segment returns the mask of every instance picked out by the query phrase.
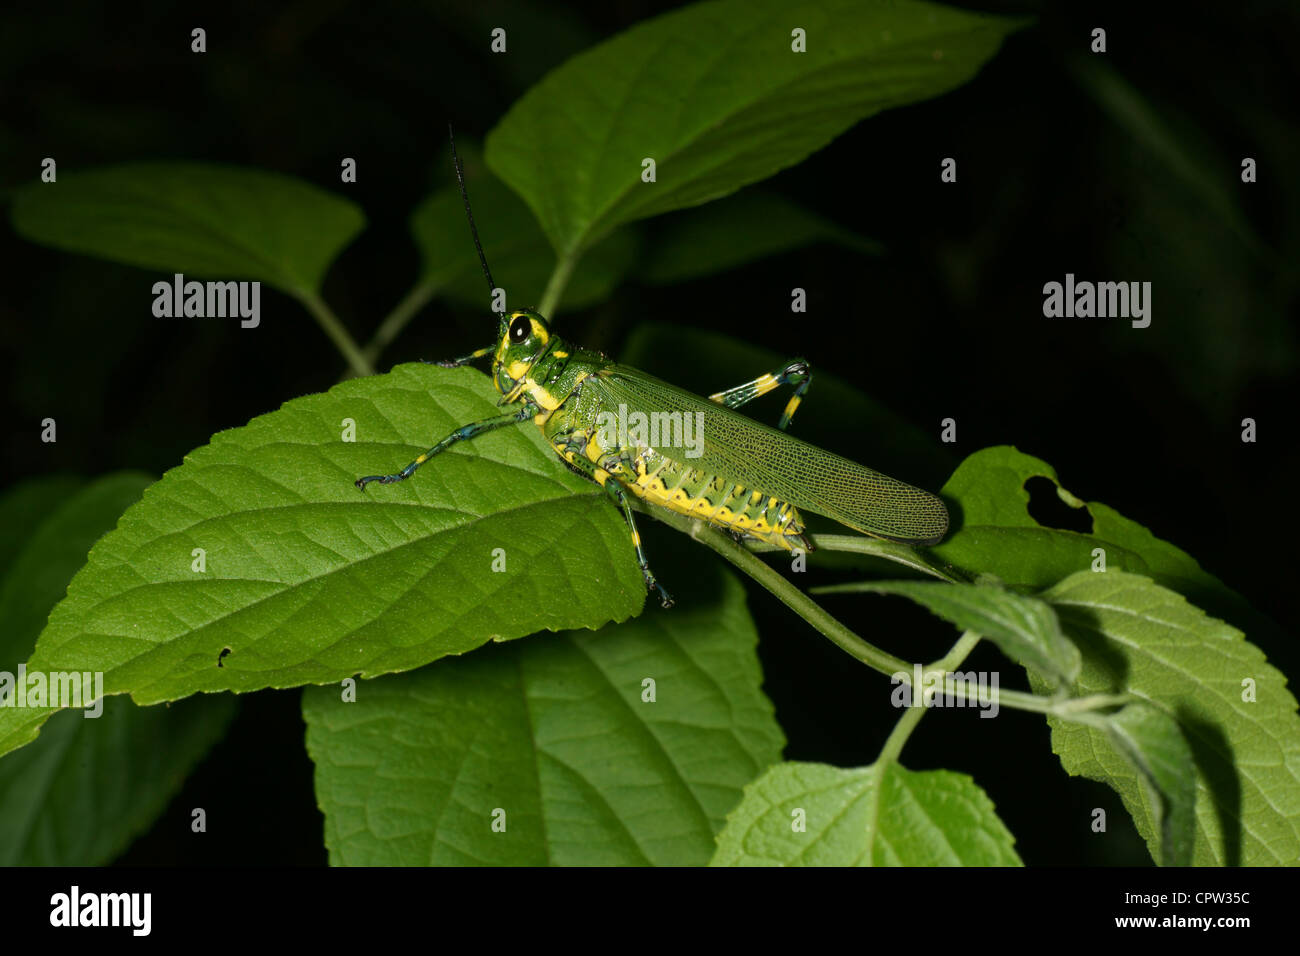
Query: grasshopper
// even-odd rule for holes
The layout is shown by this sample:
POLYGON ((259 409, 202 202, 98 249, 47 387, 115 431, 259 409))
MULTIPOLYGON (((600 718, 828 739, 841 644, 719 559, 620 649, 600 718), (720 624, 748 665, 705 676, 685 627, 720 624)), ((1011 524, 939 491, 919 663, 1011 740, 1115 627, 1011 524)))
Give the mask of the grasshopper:
MULTIPOLYGON (((616 364, 597 351, 578 348, 554 333, 545 317, 531 308, 499 313, 498 341, 460 358, 435 364, 454 368, 491 355, 491 376, 503 406, 518 406, 514 411, 459 427, 397 473, 362 477, 354 483, 362 489, 371 482, 386 484, 406 480, 424 463, 453 445, 497 428, 533 421, 561 460, 580 475, 602 486, 623 513, 648 591, 658 591, 665 609, 674 602, 650 570, 636 525, 628 493, 650 504, 709 522, 742 539, 752 539, 788 550, 813 550, 798 509, 820 514, 869 536, 912 544, 935 544, 948 530, 947 508, 936 496, 790 436, 786 430, 812 379, 808 362, 797 358, 751 381, 711 395, 707 400, 631 367, 616 364), (775 429, 737 413, 735 409, 786 384, 795 389, 775 429), (634 427, 613 427, 635 417, 634 427)), ((490 291, 496 288, 481 246, 453 137, 453 160, 472 235, 490 291)))

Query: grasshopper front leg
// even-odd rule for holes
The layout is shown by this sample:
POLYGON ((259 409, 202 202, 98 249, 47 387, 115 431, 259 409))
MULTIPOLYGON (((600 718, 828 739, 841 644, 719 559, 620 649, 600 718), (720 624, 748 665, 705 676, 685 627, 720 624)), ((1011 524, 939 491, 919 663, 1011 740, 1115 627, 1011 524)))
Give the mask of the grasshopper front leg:
POLYGON ((496 350, 497 346, 495 343, 455 359, 434 361, 421 359, 421 363, 435 365, 445 368, 456 368, 466 365, 491 354, 496 350))
POLYGON ((386 475, 368 476, 355 480, 356 487, 363 490, 368 483, 375 482, 382 484, 388 484, 408 479, 425 461, 458 442, 473 438, 485 432, 511 424, 515 424, 528 420, 539 411, 538 407, 528 402, 522 408, 504 415, 465 425, 455 430, 424 453, 419 456, 398 473, 386 475))

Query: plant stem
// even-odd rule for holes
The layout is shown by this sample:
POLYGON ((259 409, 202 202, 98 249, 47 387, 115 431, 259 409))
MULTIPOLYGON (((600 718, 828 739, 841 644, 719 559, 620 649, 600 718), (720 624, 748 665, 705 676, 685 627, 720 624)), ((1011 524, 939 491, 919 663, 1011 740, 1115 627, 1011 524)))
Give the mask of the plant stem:
MULTIPOLYGON (((638 500, 633 500, 633 508, 679 530, 705 545, 756 581, 839 647, 864 664, 887 676, 901 675, 901 679, 912 684, 914 665, 877 648, 852 631, 747 548, 702 521, 659 508, 651 510, 638 500)), ((1095 710, 1119 706, 1132 701, 1127 695, 1093 695, 1081 698, 1051 697, 998 688, 997 704, 1013 709, 1046 714, 1084 723, 1096 723, 1095 710)), ((939 670, 951 671, 968 655, 981 636, 967 631, 942 660, 924 669, 923 674, 939 670)), ((967 684, 956 682, 943 690, 969 705, 988 701, 967 695, 967 684)), ((868 553, 913 565, 902 556, 884 549, 862 549, 868 553)), ((821 536, 813 540, 819 544, 826 538, 847 536, 821 536)))
POLYGON ((541 300, 537 308, 538 312, 549 320, 553 320, 556 307, 566 287, 579 258, 577 254, 567 253, 558 257, 555 267, 549 279, 541 300))
POLYGON ((690 526, 681 529, 723 557, 758 582, 842 649, 868 666, 886 675, 891 675, 910 668, 908 663, 877 648, 857 635, 763 561, 727 536, 709 527, 703 522, 681 516, 690 526))
POLYGON ((393 309, 383 321, 363 351, 364 357, 373 364, 410 321, 436 294, 437 288, 432 281, 422 281, 417 283, 393 309))
MULTIPOLYGON (((938 565, 915 548, 905 544, 856 535, 826 534, 808 534, 817 551, 856 553, 892 561, 952 583, 965 583, 973 578, 968 573, 950 564, 938 565)), ((779 552, 784 550, 777 546, 764 543, 750 542, 746 548, 753 553, 779 552)), ((815 588, 815 592, 830 593, 829 589, 842 587, 837 585, 815 588)))
MULTIPOLYGON (((912 707, 908 707, 889 735, 876 761, 877 767, 886 762, 896 762, 906 741, 928 709, 924 702, 917 702, 914 698, 912 707)), ((963 633, 945 657, 923 669, 923 683, 928 683, 925 679, 929 674, 938 673, 945 675, 957 668, 972 651, 981 638, 977 633, 968 630, 963 633)))
POLYGON ((941 566, 933 562, 922 552, 911 546, 902 543, 864 537, 859 535, 820 534, 812 536, 814 545, 821 550, 857 553, 884 558, 952 583, 963 583, 969 581, 971 576, 950 564, 941 566))
POLYGON ((333 342, 348 363, 352 376, 366 376, 374 374, 373 365, 362 352, 355 341, 338 318, 315 292, 299 292, 295 295, 333 342))

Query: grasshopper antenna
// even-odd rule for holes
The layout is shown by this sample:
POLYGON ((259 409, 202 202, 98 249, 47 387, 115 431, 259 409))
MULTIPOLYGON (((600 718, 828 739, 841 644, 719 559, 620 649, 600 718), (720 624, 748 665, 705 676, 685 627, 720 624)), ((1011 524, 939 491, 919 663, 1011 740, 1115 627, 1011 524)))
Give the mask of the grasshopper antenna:
POLYGON ((496 288, 484 253, 473 217, 462 167, 456 149, 452 125, 449 123, 448 128, 454 165, 459 186, 473 239, 489 289, 489 297, 493 295, 496 288))

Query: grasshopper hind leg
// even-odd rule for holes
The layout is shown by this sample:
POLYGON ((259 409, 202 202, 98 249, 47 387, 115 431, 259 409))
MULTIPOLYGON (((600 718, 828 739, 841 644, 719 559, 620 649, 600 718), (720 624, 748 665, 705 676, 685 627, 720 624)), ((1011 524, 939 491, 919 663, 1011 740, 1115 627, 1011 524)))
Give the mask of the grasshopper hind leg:
POLYGON ((709 399, 730 408, 735 409, 786 384, 795 390, 777 424, 778 429, 785 431, 811 383, 812 375, 809 364, 804 358, 795 358, 766 374, 735 387, 710 395, 709 399))

